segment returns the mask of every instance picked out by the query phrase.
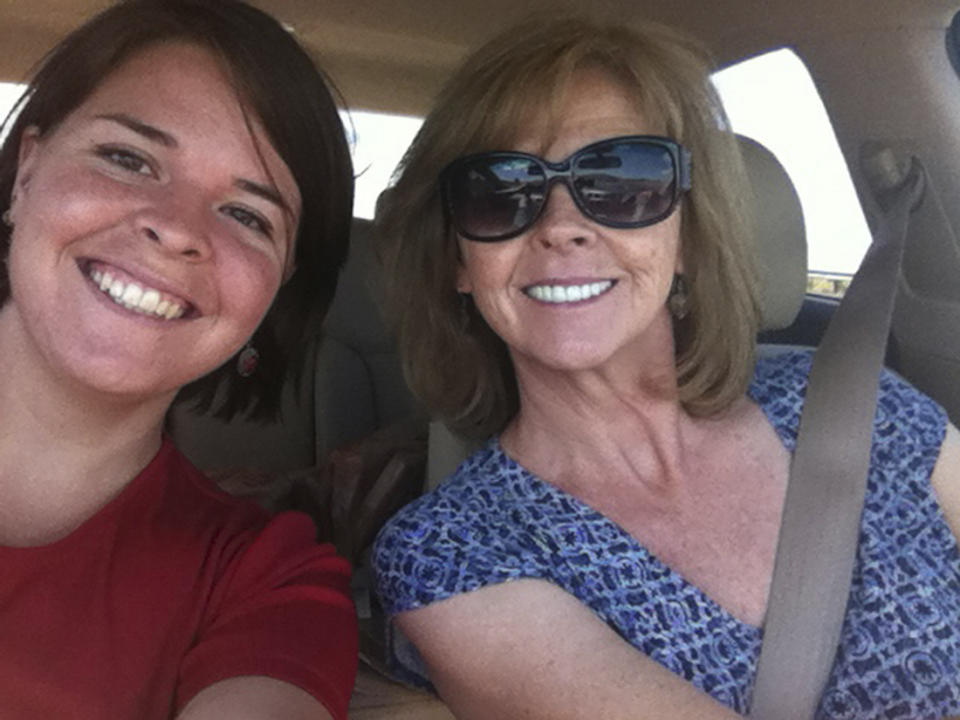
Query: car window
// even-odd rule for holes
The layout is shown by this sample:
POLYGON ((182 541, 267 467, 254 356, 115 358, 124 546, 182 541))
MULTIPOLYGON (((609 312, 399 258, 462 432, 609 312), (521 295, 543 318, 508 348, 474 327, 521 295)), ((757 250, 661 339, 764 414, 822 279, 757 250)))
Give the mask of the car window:
POLYGON ((791 49, 781 49, 743 61, 714 74, 713 79, 725 105, 733 129, 762 143, 776 155, 792 179, 802 205, 808 245, 808 292, 841 296, 870 243, 871 236, 844 159, 821 98, 805 65, 791 49))
MULTIPOLYGON (((0 123, 4 120, 26 86, 21 84, 9 83, 0 82, 0 123)), ((4 138, 7 132, 0 132, 0 143, 4 138)))
POLYGON ((356 179, 354 217, 373 219, 377 197, 386 188, 395 169, 423 122, 422 118, 362 111, 341 114, 350 141, 356 179))

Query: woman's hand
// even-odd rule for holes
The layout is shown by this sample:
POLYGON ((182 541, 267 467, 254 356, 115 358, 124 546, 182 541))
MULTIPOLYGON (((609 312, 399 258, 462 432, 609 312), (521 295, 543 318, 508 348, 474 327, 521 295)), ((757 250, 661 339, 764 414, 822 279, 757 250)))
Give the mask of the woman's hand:
POLYGON ((662 720, 728 720, 740 716, 629 645, 577 599, 547 581, 526 579, 490 586, 399 615, 395 622, 418 648, 427 665, 435 687, 460 720, 538 720, 662 720))

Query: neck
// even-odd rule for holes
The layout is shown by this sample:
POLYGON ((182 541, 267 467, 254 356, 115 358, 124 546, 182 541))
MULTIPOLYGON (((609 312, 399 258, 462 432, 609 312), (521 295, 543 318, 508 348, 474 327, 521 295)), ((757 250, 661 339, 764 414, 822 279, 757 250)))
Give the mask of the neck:
POLYGON ((115 397, 55 372, 23 339, 16 336, 0 310, 0 402, 0 489, 5 499, 0 509, 0 544, 36 540, 15 529, 34 529, 40 539, 50 539, 86 519, 122 490, 152 458, 160 446, 164 416, 173 394, 150 398, 115 397))
POLYGON ((686 452, 695 439, 696 422, 685 412, 679 402, 672 354, 658 362, 630 363, 627 368, 608 367, 581 372, 560 371, 532 365, 522 359, 515 359, 520 397, 520 411, 504 432, 501 441, 505 450, 536 474, 564 485, 564 478, 587 478, 595 488, 597 476, 644 484, 653 491, 664 492, 685 476, 686 452))

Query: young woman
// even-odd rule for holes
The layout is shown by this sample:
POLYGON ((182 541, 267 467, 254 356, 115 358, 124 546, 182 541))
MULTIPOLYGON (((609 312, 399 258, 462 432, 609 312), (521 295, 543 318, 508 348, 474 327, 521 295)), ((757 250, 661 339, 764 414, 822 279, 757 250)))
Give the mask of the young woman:
POLYGON ((315 546, 310 519, 292 513, 271 519, 256 507, 218 493, 177 451, 163 433, 166 411, 182 387, 206 377, 197 394, 237 407, 270 408, 270 390, 282 381, 285 338, 296 337, 307 309, 330 298, 345 254, 352 199, 352 171, 337 109, 323 78, 290 34, 269 16, 237 1, 137 0, 114 6, 76 31, 47 56, 30 85, 0 153, 0 268, 0 569, 5 580, 0 587, 0 697, 4 715, 20 718, 344 718, 356 663, 355 618, 349 594, 347 565, 328 548, 315 546), (251 378, 253 347, 262 361, 251 378))

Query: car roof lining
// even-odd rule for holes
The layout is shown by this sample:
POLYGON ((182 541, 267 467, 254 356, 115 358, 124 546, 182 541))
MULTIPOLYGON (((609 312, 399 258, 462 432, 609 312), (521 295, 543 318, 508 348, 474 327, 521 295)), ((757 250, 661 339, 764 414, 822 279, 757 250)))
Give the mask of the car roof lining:
MULTIPOLYGON (((469 49, 538 8, 577 7, 575 0, 469 0, 452 3, 442 0, 408 0, 404 2, 331 0, 254 0, 292 27, 308 47, 313 48, 337 83, 350 107, 422 115, 446 76, 469 49)), ((706 41, 720 65, 791 43, 801 53, 805 37, 814 42, 823 36, 911 27, 946 27, 955 7, 943 1, 889 0, 809 0, 803 3, 776 0, 764 4, 762 13, 754 0, 727 0, 722 3, 705 3, 701 0, 672 0, 666 3, 649 0, 600 0, 596 5, 611 19, 640 22, 651 18, 682 28, 706 41)), ((21 81, 43 51, 93 13, 111 3, 102 0, 35 0, 7 3, 0 13, 5 19, 0 25, 0 81, 21 81)))

